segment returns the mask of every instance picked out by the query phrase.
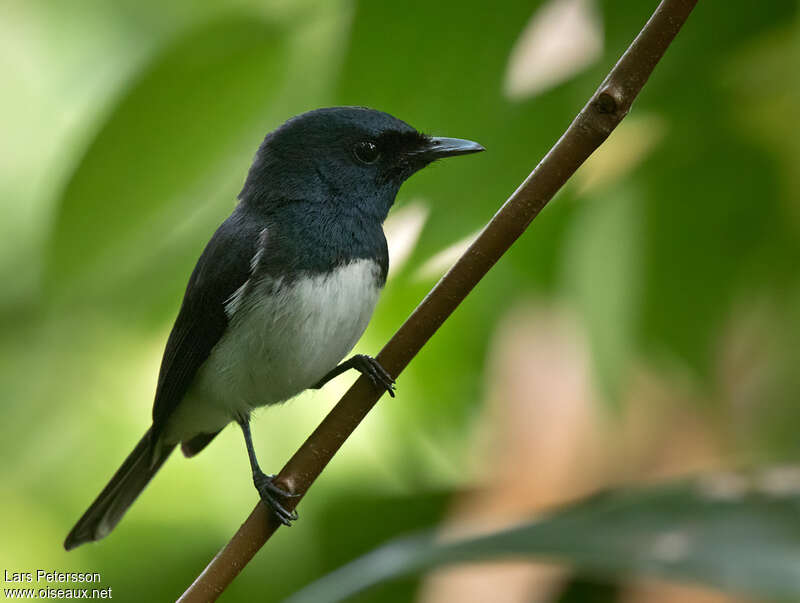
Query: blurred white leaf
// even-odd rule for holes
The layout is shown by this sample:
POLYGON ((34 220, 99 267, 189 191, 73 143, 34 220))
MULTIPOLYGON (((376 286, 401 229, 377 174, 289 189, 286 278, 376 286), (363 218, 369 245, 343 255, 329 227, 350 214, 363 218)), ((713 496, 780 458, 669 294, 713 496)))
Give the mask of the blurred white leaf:
POLYGON ((426 280, 438 278, 446 272, 469 247, 479 234, 479 231, 477 231, 447 247, 433 256, 422 265, 415 273, 415 279, 420 280, 426 280))
POLYGON ((628 116, 612 134, 605 144, 584 163, 575 174, 579 194, 584 195, 613 184, 625 175, 632 172, 646 159, 662 140, 667 130, 667 125, 661 116, 654 114, 640 114, 628 116))
POLYGON ((413 251, 429 214, 429 210, 424 201, 415 201, 392 212, 383 224, 388 244, 389 258, 389 279, 403 267, 413 251))
POLYGON ((594 0, 551 0, 535 12, 512 50, 507 70, 504 91, 507 97, 514 100, 520 100, 555 86, 567 80, 597 60, 603 51, 603 37, 601 23, 594 0))

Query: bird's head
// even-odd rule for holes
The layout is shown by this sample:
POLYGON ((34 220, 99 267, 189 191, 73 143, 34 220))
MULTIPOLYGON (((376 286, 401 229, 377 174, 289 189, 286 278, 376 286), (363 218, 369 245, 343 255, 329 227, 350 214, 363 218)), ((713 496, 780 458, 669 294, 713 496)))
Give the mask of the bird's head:
POLYGON ((314 110, 292 118, 267 136, 258 151, 240 196, 243 202, 259 204, 267 207, 289 201, 334 204, 342 210, 358 210, 377 217, 382 221, 391 206, 401 184, 414 173, 438 159, 483 151, 484 147, 472 141, 430 136, 421 133, 406 123, 386 113, 362 107, 335 107, 314 110))

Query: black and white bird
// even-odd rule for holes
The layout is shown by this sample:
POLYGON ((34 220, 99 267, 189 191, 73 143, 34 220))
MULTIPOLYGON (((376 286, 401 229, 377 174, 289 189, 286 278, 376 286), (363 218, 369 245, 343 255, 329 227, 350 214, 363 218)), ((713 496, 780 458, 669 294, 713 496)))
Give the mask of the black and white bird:
POLYGON ((483 151, 483 147, 473 141, 427 136, 388 114, 358 106, 319 109, 294 117, 266 136, 255 157, 233 212, 220 226, 207 245, 189 279, 182 305, 166 346, 156 388, 152 425, 107 485, 67 536, 64 546, 68 550, 88 541, 101 539, 111 531, 178 444, 188 458, 202 451, 229 422, 236 421, 243 432, 256 489, 261 498, 284 524, 297 518, 280 503, 289 493, 277 487, 258 465, 248 424, 252 409, 284 401, 309 388, 317 388, 347 369, 355 368, 393 396, 393 379, 371 356, 357 355, 339 364, 355 345, 367 326, 387 275, 388 251, 382 225, 402 183, 412 174, 439 158, 483 151))

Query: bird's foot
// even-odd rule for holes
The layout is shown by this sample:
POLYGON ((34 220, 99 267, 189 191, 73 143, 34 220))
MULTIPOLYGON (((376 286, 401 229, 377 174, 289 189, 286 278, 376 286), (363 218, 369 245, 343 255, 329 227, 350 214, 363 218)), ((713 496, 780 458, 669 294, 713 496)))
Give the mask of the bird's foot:
POLYGON ((373 385, 380 390, 385 390, 391 397, 395 397, 395 380, 382 366, 375 358, 367 355, 360 354, 353 357, 353 367, 361 373, 369 378, 373 385))
POLYGON ((281 501, 282 498, 294 498, 298 495, 285 490, 274 484, 275 475, 267 475, 262 472, 258 472, 253 478, 254 484, 264 504, 267 505, 279 521, 284 525, 291 526, 291 522, 299 519, 296 510, 290 511, 285 507, 281 501))

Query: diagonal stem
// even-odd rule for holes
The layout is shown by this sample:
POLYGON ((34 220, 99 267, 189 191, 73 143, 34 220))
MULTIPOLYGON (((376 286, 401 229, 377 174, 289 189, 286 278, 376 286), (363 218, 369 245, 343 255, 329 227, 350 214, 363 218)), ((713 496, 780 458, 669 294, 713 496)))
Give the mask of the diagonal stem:
MULTIPOLYGON (((696 4, 698 0, 662 0, 645 26, 559 140, 485 227, 475 241, 430 292, 377 356, 377 360, 396 378, 480 280, 508 249, 577 169, 605 140, 626 115, 634 100, 696 4)), ((288 501, 287 508, 292 510, 347 438, 376 403, 379 395, 363 375, 351 387, 284 467, 276 479, 276 484, 300 495, 288 501)), ((215 557, 178 600, 184 603, 213 601, 220 595, 281 524, 259 503, 231 540, 215 557)))

